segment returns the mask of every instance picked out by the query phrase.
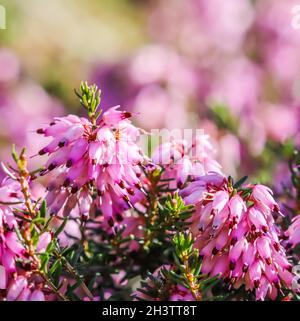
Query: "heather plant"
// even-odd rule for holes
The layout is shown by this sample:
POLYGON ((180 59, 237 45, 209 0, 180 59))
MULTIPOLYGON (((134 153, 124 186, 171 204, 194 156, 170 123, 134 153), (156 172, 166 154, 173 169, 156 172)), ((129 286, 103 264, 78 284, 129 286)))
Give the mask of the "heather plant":
MULTIPOLYGON (((234 183, 232 177, 224 174, 221 165, 214 158, 214 150, 208 136, 197 137, 190 142, 175 140, 159 145, 153 155, 147 155, 139 145, 139 138, 146 133, 131 122, 132 114, 117 107, 101 110, 101 93, 95 84, 91 86, 84 82, 76 93, 83 108, 87 114, 87 118, 74 115, 56 117, 46 126, 37 129, 37 134, 45 137, 45 145, 34 157, 47 156, 41 168, 29 172, 27 164, 29 160, 24 149, 18 154, 14 147, 12 152, 13 164, 1 164, 6 176, 0 186, 0 299, 5 300, 60 300, 64 301, 121 300, 169 300, 173 301, 232 300, 266 300, 297 299, 298 288, 294 281, 296 276, 292 266, 297 264, 297 258, 291 251, 299 241, 299 221, 297 216, 289 227, 281 223, 286 214, 275 199, 271 189, 261 184, 246 183, 246 177, 234 183), (40 181, 46 185, 45 192, 40 185, 40 181)), ((290 165, 295 192, 291 196, 299 206, 299 160, 295 156, 290 165)))

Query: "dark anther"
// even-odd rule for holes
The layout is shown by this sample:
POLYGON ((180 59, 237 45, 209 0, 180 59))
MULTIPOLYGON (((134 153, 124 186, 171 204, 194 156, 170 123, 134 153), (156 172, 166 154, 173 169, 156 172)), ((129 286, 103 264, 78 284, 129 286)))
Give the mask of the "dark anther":
POLYGON ((233 237, 235 238, 232 238, 231 243, 231 245, 235 245, 237 241, 237 238, 233 237))
POLYGON ((130 200, 128 196, 129 195, 123 195, 123 200, 128 203, 130 202, 130 200))
POLYGON ((122 179, 119 183, 119 185, 123 190, 125 187, 124 180, 123 182, 122 179))
POLYGON ((68 187, 70 184, 70 179, 68 178, 66 178, 63 184, 64 187, 68 187))
POLYGON ((229 264, 229 266, 230 270, 234 270, 236 265, 236 262, 232 260, 231 260, 229 264))
POLYGON ((114 221, 112 217, 111 216, 108 220, 108 225, 112 227, 114 226, 114 221))
POLYGON ((13 198, 17 198, 18 196, 16 192, 13 192, 8 195, 13 198))
POLYGON ((212 254, 215 255, 220 251, 215 247, 214 247, 212 251, 212 254))
POLYGON ((123 220, 123 219, 122 215, 118 213, 117 215, 116 213, 116 219, 118 222, 122 222, 123 220))
POLYGON ((272 264, 272 259, 271 258, 267 258, 266 261, 267 264, 270 265, 272 264))
POLYGON ((51 163, 48 167, 48 170, 51 171, 55 169, 56 168, 56 164, 55 163, 51 163))
POLYGON ((38 153, 39 155, 43 155, 47 153, 48 152, 44 149, 46 148, 41 149, 38 153))
POLYGON ((66 164, 66 167, 70 168, 71 167, 73 162, 71 161, 73 160, 69 159, 66 164))
POLYGON ((58 147, 62 148, 65 144, 65 141, 61 141, 58 143, 58 147))
POLYGON ((133 116, 132 115, 130 112, 124 112, 124 114, 123 114, 125 118, 129 118, 133 116))
POLYGON ((135 196, 135 193, 133 189, 132 188, 128 188, 127 191, 129 194, 133 196, 134 194, 135 196))
POLYGON ((45 134, 44 129, 40 128, 35 131, 39 134, 44 134, 44 132, 45 134))
POLYGON ((277 243, 273 243, 275 244, 273 245, 275 250, 278 251, 280 250, 279 244, 276 242, 277 243))
POLYGON ((135 185, 135 186, 137 189, 141 189, 142 188, 142 184, 139 182, 138 181, 135 185))
POLYGON ((285 247, 287 250, 291 249, 293 245, 292 243, 287 243, 285 247))
POLYGON ((71 193, 74 194, 78 192, 78 187, 77 186, 73 186, 71 190, 71 193))
POLYGON ((245 274, 248 270, 249 268, 249 266, 247 264, 244 264, 242 269, 245 274))

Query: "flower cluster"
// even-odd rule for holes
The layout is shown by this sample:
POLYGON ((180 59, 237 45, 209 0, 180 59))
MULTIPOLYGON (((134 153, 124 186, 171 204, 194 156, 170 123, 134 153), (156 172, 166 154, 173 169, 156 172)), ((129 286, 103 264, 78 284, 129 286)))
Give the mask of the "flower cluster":
POLYGON ((300 217, 299 215, 295 217, 294 217, 291 224, 286 232, 285 231, 285 235, 287 238, 287 247, 294 247, 300 243, 300 217))
POLYGON ((216 172, 221 174, 221 165, 214 159, 215 151, 207 135, 202 134, 195 137, 189 145, 188 140, 172 140, 169 142, 164 143, 158 146, 154 152, 152 158, 153 162, 164 167, 164 171, 163 178, 165 179, 169 178, 174 180, 173 184, 176 183, 174 187, 181 188, 186 183, 187 179, 204 175, 210 172, 216 172))
POLYGON ((267 296, 275 300, 278 291, 282 286, 290 288, 292 284, 293 274, 291 273, 292 267, 288 260, 284 249, 280 242, 280 234, 273 217, 274 212, 279 213, 279 208, 273 197, 270 189, 263 185, 248 185, 237 188, 232 185, 232 181, 219 174, 209 173, 211 174, 200 177, 181 192, 187 203, 192 203, 196 205, 196 212, 193 222, 192 230, 197 240, 196 245, 203 259, 202 272, 213 276, 220 274, 224 281, 235 288, 245 285, 246 290, 255 290, 257 300, 262 300, 267 296))
POLYGON ((20 216, 25 215, 24 201, 24 197, 22 193, 20 183, 11 179, 10 177, 6 177, 2 182, 0 188, 0 281, 0 289, 5 291, 5 297, 0 296, 10 301, 14 300, 23 301, 43 301, 48 293, 47 288, 44 287, 44 281, 39 275, 34 272, 37 268, 39 263, 39 258, 33 253, 36 251, 40 253, 44 252, 52 238, 50 233, 46 232, 40 236, 36 245, 30 243, 30 238, 28 230, 29 226, 16 216, 18 212, 20 216), (25 240, 25 245, 20 239, 20 237, 25 240), (23 234, 18 235, 16 231, 23 234))
POLYGON ((140 135, 140 130, 128 121, 132 114, 118 110, 119 107, 114 107, 104 112, 98 124, 93 124, 90 120, 73 115, 57 118, 47 127, 38 129, 38 133, 53 139, 46 147, 39 151, 39 155, 46 154, 50 156, 41 175, 47 174, 56 169, 57 173, 48 185, 47 204, 51 208, 52 214, 56 214, 64 207, 64 213, 68 213, 78 205, 80 217, 87 219, 94 206, 101 210, 107 221, 114 219, 117 214, 119 215, 139 197, 142 186, 140 179, 142 173, 141 166, 146 162, 146 158, 141 151, 136 143, 140 135))

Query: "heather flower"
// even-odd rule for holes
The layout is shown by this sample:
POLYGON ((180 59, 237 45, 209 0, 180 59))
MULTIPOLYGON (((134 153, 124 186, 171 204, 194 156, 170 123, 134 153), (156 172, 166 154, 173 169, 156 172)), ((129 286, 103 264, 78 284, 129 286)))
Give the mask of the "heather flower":
POLYGON ((107 220, 122 212, 131 205, 131 200, 141 189, 140 177, 142 173, 141 166, 146 159, 140 150, 136 142, 140 135, 140 130, 131 124, 128 118, 132 117, 130 113, 119 110, 118 106, 110 109, 103 113, 101 120, 94 124, 89 120, 72 115, 56 118, 47 127, 36 130, 42 135, 53 138, 49 144, 39 151, 40 155, 48 154, 49 158, 41 175, 45 175, 56 169, 57 174, 48 185, 47 203, 51 210, 51 214, 56 214, 64 207, 65 215, 78 205, 80 217, 87 219, 94 205, 100 209, 107 220))
POLYGON ((46 300, 44 292, 34 285, 34 283, 28 281, 28 279, 25 273, 25 276, 22 275, 18 276, 12 280, 9 286, 7 295, 6 300, 9 301, 44 301, 46 300))
POLYGON ((256 300, 262 300, 266 297, 273 299, 277 298, 278 290, 282 287, 291 288, 293 276, 291 272, 292 267, 288 260, 284 249, 279 240, 279 230, 274 221, 273 214, 279 213, 279 207, 272 195, 272 191, 268 187, 259 184, 255 185, 251 184, 236 189, 232 186, 232 182, 223 176, 214 173, 210 173, 192 182, 181 192, 186 202, 196 204, 196 212, 192 220, 192 231, 196 239, 196 246, 199 250, 203 260, 201 271, 212 276, 219 275, 231 287, 238 288, 243 284, 247 290, 255 290, 256 300))
POLYGON ((201 135, 200 137, 196 137, 190 145, 186 140, 172 140, 157 147, 153 154, 152 159, 154 163, 163 166, 165 170, 163 175, 163 179, 174 179, 178 187, 181 187, 186 182, 189 177, 192 178, 206 174, 210 172, 216 172, 221 173, 221 166, 214 158, 214 150, 207 135, 201 135))
POLYGON ((23 246, 19 241, 14 229, 18 224, 16 219, 9 204, 16 204, 15 206, 23 200, 22 195, 18 183, 9 178, 5 178, 1 183, 0 192, 0 257, 1 289, 7 289, 8 284, 16 270, 16 260, 19 256, 22 258, 25 252, 25 248, 23 246))
POLYGON ((169 301, 193 301, 195 300, 193 296, 189 290, 184 287, 180 285, 176 285, 172 287, 172 288, 170 296, 169 301))
POLYGON ((300 215, 294 217, 291 224, 288 229, 285 233, 285 235, 287 238, 287 246, 290 247, 294 247, 300 243, 300 215))
MULTIPOLYGON (((45 296, 43 290, 43 281, 40 277, 31 272, 37 268, 35 261, 29 260, 30 256, 25 246, 15 232, 15 228, 21 229, 21 220, 15 216, 14 209, 18 209, 20 214, 24 209, 24 199, 19 182, 7 176, 2 182, 0 186, 0 288, 2 291, 0 298, 10 301, 18 300, 19 301, 45 301, 45 296)), ((35 251, 43 253, 52 239, 52 235, 45 231, 39 238, 38 243, 35 251)))

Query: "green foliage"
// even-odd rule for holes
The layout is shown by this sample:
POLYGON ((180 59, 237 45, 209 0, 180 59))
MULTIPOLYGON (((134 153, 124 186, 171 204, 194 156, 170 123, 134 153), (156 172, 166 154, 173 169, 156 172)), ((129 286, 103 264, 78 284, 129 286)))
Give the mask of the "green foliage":
POLYGON ((239 188, 247 181, 248 177, 249 176, 245 176, 243 177, 237 181, 237 182, 233 184, 233 188, 237 189, 239 188))
POLYGON ((289 166, 291 174, 291 180, 294 187, 296 191, 296 199, 298 207, 299 210, 300 208, 300 155, 299 151, 295 150, 291 159, 289 163, 289 166))
POLYGON ((171 288, 172 290, 172 283, 171 279, 167 276, 168 270, 163 266, 157 273, 157 275, 155 276, 149 272, 147 274, 147 278, 145 281, 141 281, 141 287, 137 289, 137 291, 133 297, 141 301, 146 300, 144 299, 151 300, 158 300, 165 301, 169 299, 171 288))
POLYGON ((135 298, 142 300, 145 298, 150 299, 168 300, 172 291, 176 291, 176 286, 179 285, 184 287, 193 295, 194 299, 199 301, 204 300, 219 300, 225 297, 215 296, 210 292, 219 282, 218 276, 210 277, 200 273, 201 267, 201 261, 198 250, 194 248, 194 239, 191 233, 187 229, 187 231, 177 233, 172 237, 173 263, 171 266, 162 266, 154 275, 148 272, 146 280, 141 282, 141 286, 136 293, 135 298))
POLYGON ((201 267, 202 261, 199 256, 199 250, 194 248, 194 238, 190 231, 186 231, 177 233, 173 238, 174 255, 174 259, 176 266, 176 271, 169 271, 170 276, 174 278, 174 281, 190 290, 196 300, 216 300, 220 298, 212 295, 207 295, 209 290, 213 288, 219 281, 218 276, 210 277, 201 273, 201 267))
POLYGON ((101 98, 100 99, 101 93, 101 92, 95 84, 89 86, 87 82, 81 82, 80 89, 79 87, 79 92, 75 90, 75 92, 79 99, 82 106, 83 107, 87 110, 89 118, 90 118, 91 122, 95 125, 98 118, 101 114, 102 110, 98 111, 97 110, 100 104, 101 98))
POLYGON ((212 113, 215 121, 219 128, 226 129, 235 134, 237 133, 238 127, 238 120, 231 114, 229 109, 226 105, 218 104, 214 104, 211 108, 212 113))

